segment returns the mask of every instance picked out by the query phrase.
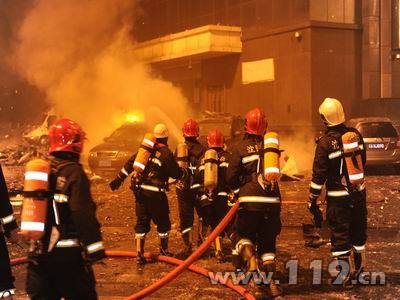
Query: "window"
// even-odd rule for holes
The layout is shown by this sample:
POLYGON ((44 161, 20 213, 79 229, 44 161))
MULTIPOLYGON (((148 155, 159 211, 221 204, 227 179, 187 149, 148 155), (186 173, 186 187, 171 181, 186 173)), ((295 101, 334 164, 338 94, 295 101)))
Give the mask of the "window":
POLYGON ((213 112, 222 112, 226 111, 227 107, 226 89, 224 85, 219 85, 217 86, 207 86, 202 89, 202 110, 207 110, 213 112))
POLYGON ((244 62, 242 64, 242 84, 248 84, 258 82, 263 82, 274 81, 275 77, 274 64, 274 59, 270 58, 260 60, 244 62))

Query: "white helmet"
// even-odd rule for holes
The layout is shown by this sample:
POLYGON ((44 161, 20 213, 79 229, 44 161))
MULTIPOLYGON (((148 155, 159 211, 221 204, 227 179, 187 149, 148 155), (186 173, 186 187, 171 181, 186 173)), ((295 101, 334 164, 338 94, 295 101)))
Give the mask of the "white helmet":
POLYGON ((345 122, 345 116, 343 107, 340 101, 334 98, 325 98, 325 99, 319 108, 319 112, 322 118, 328 127, 336 126, 345 122))
POLYGON ((161 123, 158 123, 154 128, 153 133, 156 138, 167 138, 168 136, 168 130, 165 124, 161 123))

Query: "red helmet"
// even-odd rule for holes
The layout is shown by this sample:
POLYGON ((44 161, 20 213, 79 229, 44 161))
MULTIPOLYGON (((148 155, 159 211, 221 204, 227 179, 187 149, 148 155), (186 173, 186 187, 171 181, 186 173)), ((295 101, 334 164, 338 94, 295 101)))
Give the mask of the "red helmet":
POLYGON ((85 137, 85 133, 78 124, 71 120, 67 119, 60 119, 53 124, 50 128, 49 133, 49 140, 50 146, 49 153, 58 152, 70 152, 78 154, 82 153, 83 143, 85 137))
POLYGON ((247 112, 246 117, 246 122, 245 129, 247 133, 262 136, 265 132, 267 127, 267 123, 264 111, 259 108, 255 108, 247 112))
POLYGON ((199 135, 199 127, 198 123, 194 120, 192 119, 188 119, 184 124, 182 130, 184 138, 185 137, 198 137, 199 135))
POLYGON ((213 130, 208 133, 207 140, 208 146, 209 148, 220 147, 222 148, 224 145, 224 137, 221 131, 217 129, 213 130))

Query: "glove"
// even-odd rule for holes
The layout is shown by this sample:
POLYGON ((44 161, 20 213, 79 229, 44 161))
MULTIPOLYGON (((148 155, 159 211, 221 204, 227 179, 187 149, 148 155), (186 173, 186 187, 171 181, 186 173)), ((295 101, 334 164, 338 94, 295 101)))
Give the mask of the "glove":
POLYGON ((119 177, 115 178, 113 181, 109 182, 111 183, 109 184, 112 191, 118 190, 121 185, 123 182, 124 181, 120 178, 119 177))
POLYGON ((320 228, 322 227, 323 215, 322 211, 320 207, 317 203, 317 198, 310 196, 308 203, 308 209, 313 216, 314 218, 314 223, 315 227, 320 228))

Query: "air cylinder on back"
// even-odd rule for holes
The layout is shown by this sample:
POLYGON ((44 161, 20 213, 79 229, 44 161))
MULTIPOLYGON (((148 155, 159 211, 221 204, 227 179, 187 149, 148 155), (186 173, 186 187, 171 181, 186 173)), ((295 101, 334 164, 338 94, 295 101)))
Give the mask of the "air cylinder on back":
POLYGON ((139 149, 133 165, 135 171, 139 173, 142 173, 145 169, 151 155, 155 146, 156 139, 152 133, 146 133, 142 141, 141 145, 139 149))
POLYGON ((359 136, 354 132, 349 131, 342 136, 343 150, 350 183, 355 185, 359 185, 364 183, 364 169, 363 167, 359 144, 359 136))
POLYGON ((212 191, 216 189, 218 182, 218 152, 213 149, 208 149, 205 153, 205 158, 204 163, 205 161, 204 172, 204 188, 208 191, 212 191))
POLYGON ((44 234, 47 215, 50 166, 49 162, 41 159, 36 159, 27 163, 25 174, 24 193, 24 197, 21 215, 21 234, 31 240, 39 240, 44 234))
POLYGON ((177 161, 178 165, 182 168, 188 168, 188 145, 185 143, 179 143, 177 147, 177 161))
POLYGON ((277 132, 267 132, 264 136, 264 176, 267 181, 275 181, 279 179, 280 173, 280 159, 279 140, 277 132))

